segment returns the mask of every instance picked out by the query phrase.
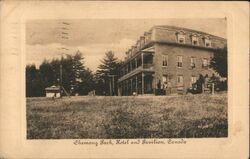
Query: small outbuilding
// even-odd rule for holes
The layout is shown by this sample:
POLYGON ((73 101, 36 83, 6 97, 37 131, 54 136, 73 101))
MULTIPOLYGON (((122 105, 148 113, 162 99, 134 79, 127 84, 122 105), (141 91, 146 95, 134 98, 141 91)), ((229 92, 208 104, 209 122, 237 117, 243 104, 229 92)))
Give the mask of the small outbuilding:
POLYGON ((46 97, 61 97, 60 87, 58 86, 54 86, 53 84, 53 86, 45 88, 46 93, 46 97))

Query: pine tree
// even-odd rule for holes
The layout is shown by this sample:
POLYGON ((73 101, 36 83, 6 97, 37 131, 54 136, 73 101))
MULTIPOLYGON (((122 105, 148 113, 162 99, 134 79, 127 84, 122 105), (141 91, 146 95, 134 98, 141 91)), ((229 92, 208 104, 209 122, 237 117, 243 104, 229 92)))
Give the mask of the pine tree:
POLYGON ((83 57, 81 52, 78 50, 75 55, 74 55, 72 59, 73 65, 73 78, 74 78, 71 84, 72 88, 74 88, 75 91, 79 91, 80 84, 83 80, 85 78, 84 75, 85 70, 84 61, 84 57, 83 57))
POLYGON ((27 65, 26 68, 26 96, 30 97, 35 96, 34 93, 33 86, 33 82, 35 79, 37 75, 38 71, 37 72, 36 68, 34 64, 30 65, 27 65))
POLYGON ((60 65, 61 61, 58 59, 54 59, 56 58, 52 59, 51 63, 52 69, 54 73, 53 80, 54 84, 52 85, 58 85, 56 86, 60 85, 60 65))
POLYGON ((65 57, 61 57, 61 59, 54 59, 50 61, 45 59, 40 66, 39 69, 36 69, 35 65, 26 65, 26 96, 45 96, 45 88, 54 85, 60 85, 62 80, 62 85, 67 92, 73 95, 77 93, 81 95, 87 95, 90 90, 91 92, 94 88, 94 76, 91 70, 87 68, 85 68, 84 63, 84 58, 81 52, 77 51, 74 55, 68 55, 65 57), (60 65, 62 65, 62 79, 60 79, 60 65))
POLYGON ((89 92, 94 90, 94 84, 95 86, 94 80, 94 76, 92 72, 89 68, 85 68, 87 69, 83 69, 85 70, 81 72, 80 76, 81 78, 81 82, 79 84, 78 93, 81 95, 87 95, 89 92))
POLYGON ((54 84, 54 73, 51 63, 47 60, 45 59, 42 63, 39 68, 39 74, 42 86, 43 92, 44 92, 43 94, 45 95, 45 92, 44 91, 46 87, 49 87, 54 84))
POLYGON ((96 85, 98 86, 97 90, 97 94, 106 95, 117 95, 117 88, 118 74, 119 68, 121 65, 121 64, 115 56, 113 52, 112 51, 108 51, 105 55, 104 59, 102 60, 100 65, 99 66, 95 76, 96 80, 96 85), (114 89, 113 86, 113 82, 114 84, 114 89), (111 77, 114 76, 114 78, 111 77), (116 91, 111 91, 114 90, 116 91))

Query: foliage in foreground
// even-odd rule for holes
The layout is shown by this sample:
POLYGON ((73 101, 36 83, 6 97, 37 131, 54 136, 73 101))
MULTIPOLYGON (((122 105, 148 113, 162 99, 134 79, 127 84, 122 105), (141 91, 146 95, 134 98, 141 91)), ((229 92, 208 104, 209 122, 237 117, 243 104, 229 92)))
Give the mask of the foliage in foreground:
POLYGON ((66 98, 54 101, 50 99, 40 98, 27 100, 27 139, 56 139, 63 138, 67 139, 86 138, 179 138, 202 137, 227 137, 228 128, 227 115, 227 98, 225 94, 211 96, 209 95, 203 95, 171 97, 84 97, 66 98))

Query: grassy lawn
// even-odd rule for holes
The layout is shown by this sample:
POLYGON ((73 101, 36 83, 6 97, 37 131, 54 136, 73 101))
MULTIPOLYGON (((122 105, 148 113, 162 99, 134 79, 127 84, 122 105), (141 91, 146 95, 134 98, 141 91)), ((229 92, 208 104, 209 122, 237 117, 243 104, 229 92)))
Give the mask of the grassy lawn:
POLYGON ((116 97, 66 97, 54 100, 47 98, 27 98, 27 139, 65 139, 88 138, 179 138, 202 137, 227 137, 228 132, 227 111, 227 97, 226 93, 212 95, 193 95, 169 97, 158 96, 116 97))

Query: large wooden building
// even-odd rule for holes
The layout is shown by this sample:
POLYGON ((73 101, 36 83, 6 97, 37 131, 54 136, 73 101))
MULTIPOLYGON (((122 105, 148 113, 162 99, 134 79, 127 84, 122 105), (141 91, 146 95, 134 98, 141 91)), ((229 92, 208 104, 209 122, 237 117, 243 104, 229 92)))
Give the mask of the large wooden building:
POLYGON ((160 85, 166 85, 171 88, 171 92, 167 93, 184 93, 198 78, 199 74, 211 76, 213 70, 209 68, 209 63, 214 54, 216 49, 221 49, 227 46, 226 39, 206 33, 190 29, 182 28, 171 26, 154 26, 149 32, 145 32, 143 36, 138 39, 137 43, 126 52, 126 56, 120 71, 118 82, 118 91, 119 95, 146 94, 155 94, 156 89, 160 85))

